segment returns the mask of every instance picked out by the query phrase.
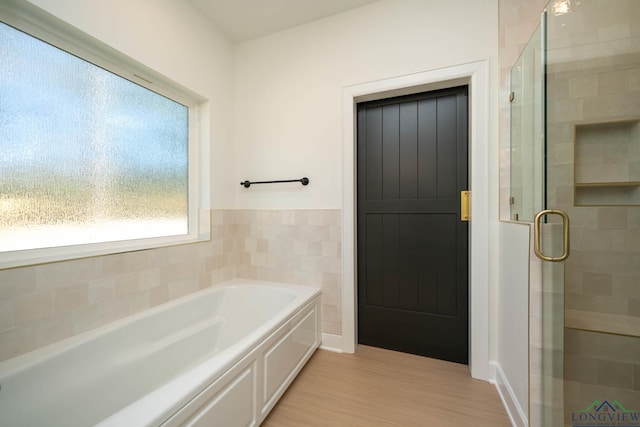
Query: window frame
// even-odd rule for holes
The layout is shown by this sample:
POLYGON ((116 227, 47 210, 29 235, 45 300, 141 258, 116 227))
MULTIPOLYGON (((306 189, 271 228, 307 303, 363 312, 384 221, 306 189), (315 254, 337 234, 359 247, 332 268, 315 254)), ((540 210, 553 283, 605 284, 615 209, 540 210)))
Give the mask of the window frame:
POLYGON ((188 151, 188 234, 73 245, 0 252, 0 270, 10 268, 120 253, 207 241, 211 239, 210 185, 210 156, 208 114, 208 100, 126 55, 54 16, 29 3, 21 1, 0 5, 0 21, 14 28, 92 64, 188 107, 189 122, 188 151))

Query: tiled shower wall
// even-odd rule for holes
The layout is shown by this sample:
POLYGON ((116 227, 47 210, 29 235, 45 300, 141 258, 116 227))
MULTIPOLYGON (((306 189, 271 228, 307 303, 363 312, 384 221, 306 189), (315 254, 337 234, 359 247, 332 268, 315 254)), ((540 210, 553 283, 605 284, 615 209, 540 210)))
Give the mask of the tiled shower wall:
POLYGON ((500 88, 499 92, 500 126, 500 220, 510 220, 510 209, 509 198, 511 194, 510 169, 510 145, 511 117, 509 95, 511 91, 510 82, 510 76, 511 70, 521 54, 530 38, 540 23, 540 15, 548 0, 499 0, 499 46, 500 88))
POLYGON ((571 413, 584 408, 595 399, 608 399, 610 403, 617 399, 626 409, 636 411, 640 406, 640 340, 636 337, 569 329, 565 329, 565 426, 574 425, 571 421, 571 413))
POLYGON ((212 214, 212 241, 17 268, 0 271, 0 361, 4 360, 86 331, 235 277, 293 283, 323 287, 323 333, 341 334, 341 282, 340 269, 341 241, 340 210, 255 211, 214 210, 212 214))
POLYGON ((567 211, 571 219, 571 255, 565 263, 565 375, 564 392, 565 422, 570 423, 572 411, 583 409, 595 399, 617 400, 627 408, 640 409, 640 312, 637 308, 640 304, 640 207, 636 201, 610 200, 620 189, 609 184, 630 179, 623 172, 637 164, 640 139, 633 132, 624 144, 620 144, 619 135, 611 131, 622 127, 606 123, 625 120, 632 124, 640 121, 640 27, 637 18, 640 14, 640 2, 633 0, 606 0, 597 2, 582 2, 570 14, 548 17, 548 139, 553 142, 548 147, 549 206, 567 211), (580 188, 576 183, 601 182, 603 186, 580 188), (596 194, 585 203, 581 196, 586 191, 596 194))
MULTIPOLYGON (((640 206, 606 206, 594 208, 574 206, 574 123, 640 119, 639 28, 637 24, 638 1, 602 1, 598 2, 573 2, 573 13, 550 16, 548 86, 548 138, 552 143, 548 155, 549 179, 548 206, 568 211, 572 221, 572 253, 559 280, 552 280, 535 258, 531 264, 532 279, 531 308, 532 315, 539 313, 558 282, 566 285, 565 312, 567 325, 590 331, 566 329, 564 343, 545 340, 545 348, 564 347, 564 363, 553 354, 531 352, 531 425, 540 425, 541 420, 536 420, 538 395, 535 378, 539 370, 535 365, 547 358, 552 360, 553 374, 557 372, 556 366, 565 366, 564 399, 553 392, 554 402, 564 402, 565 414, 583 408, 595 398, 616 398, 634 409, 640 405, 640 384, 637 337, 627 336, 630 330, 638 331, 640 288, 640 206), (535 294, 533 273, 545 276, 542 297, 535 294), (596 331, 609 331, 623 335, 605 334, 596 331), (601 9, 595 12, 586 8, 595 6, 601 9)), ((500 152, 501 220, 509 219, 509 212, 509 71, 520 49, 537 24, 545 1, 500 0, 500 152)), ((619 173, 620 158, 633 159, 638 153, 620 151, 612 147, 604 151, 605 166, 619 173)), ((547 305, 555 307, 551 312, 553 316, 564 311, 555 296, 547 305)), ((532 328, 532 340, 545 338, 532 328)))
MULTIPOLYGON (((592 147, 580 141, 574 126, 581 123, 594 123, 593 128, 607 122, 625 119, 640 120, 640 39, 632 34, 640 30, 640 25, 626 21, 640 13, 627 10, 624 6, 640 8, 640 3, 632 1, 614 2, 621 7, 609 7, 604 14, 602 8, 580 8, 562 20, 558 17, 549 20, 548 112, 548 134, 555 142, 549 146, 549 181, 555 184, 548 189, 549 206, 567 211, 572 220, 571 235, 572 256, 566 262, 567 273, 565 286, 567 310, 626 316, 640 316, 640 289, 637 285, 640 280, 640 206, 607 206, 595 199, 588 203, 591 207, 578 206, 578 200, 574 200, 574 183, 582 180, 580 171, 586 167, 591 174, 604 175, 600 168, 607 172, 607 176, 584 180, 589 181, 625 181, 617 176, 611 178, 609 170, 619 172, 629 163, 638 166, 637 153, 640 149, 640 139, 635 135, 628 148, 635 153, 623 149, 604 133, 597 138, 602 144, 592 147), (581 166, 575 159, 586 161, 584 152, 594 160, 588 166, 581 166)), ((601 187, 605 193, 614 193, 616 188, 601 187)))

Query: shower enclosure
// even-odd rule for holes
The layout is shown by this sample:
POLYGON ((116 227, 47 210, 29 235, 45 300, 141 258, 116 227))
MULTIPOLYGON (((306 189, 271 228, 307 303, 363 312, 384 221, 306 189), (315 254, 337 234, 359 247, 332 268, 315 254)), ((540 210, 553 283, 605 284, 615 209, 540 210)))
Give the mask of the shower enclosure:
POLYGON ((511 219, 536 223, 534 240, 539 241, 539 283, 530 282, 530 395, 529 420, 531 426, 640 426, 640 0, 552 0, 543 13, 540 26, 511 72, 511 219))

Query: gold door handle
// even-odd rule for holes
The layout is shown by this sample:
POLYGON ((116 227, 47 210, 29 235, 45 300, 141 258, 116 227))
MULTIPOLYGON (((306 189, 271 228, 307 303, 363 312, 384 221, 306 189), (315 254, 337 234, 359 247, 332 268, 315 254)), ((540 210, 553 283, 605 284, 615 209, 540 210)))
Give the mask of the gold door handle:
POLYGON ((460 197, 461 215, 461 221, 469 221, 470 219, 470 191, 461 191, 460 197))
POLYGON ((537 257, 545 261, 556 262, 560 262, 565 260, 568 258, 570 251, 570 245, 569 224, 570 226, 569 216, 563 210, 542 210, 535 215, 534 222, 534 251, 537 257), (553 214, 561 216, 563 223, 563 254, 559 257, 548 257, 543 254, 541 248, 541 237, 540 226, 542 217, 546 215, 550 215, 553 214))

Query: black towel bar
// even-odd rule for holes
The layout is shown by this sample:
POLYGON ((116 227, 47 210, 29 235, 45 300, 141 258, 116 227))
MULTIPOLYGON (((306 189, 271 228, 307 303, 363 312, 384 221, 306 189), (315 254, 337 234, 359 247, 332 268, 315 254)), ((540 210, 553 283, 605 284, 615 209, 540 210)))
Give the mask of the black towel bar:
POLYGON ((304 177, 300 179, 286 180, 264 181, 253 182, 246 180, 240 183, 240 185, 245 186, 243 187, 248 188, 253 184, 261 184, 282 183, 299 182, 303 185, 305 186, 309 184, 309 178, 305 177, 304 177))

